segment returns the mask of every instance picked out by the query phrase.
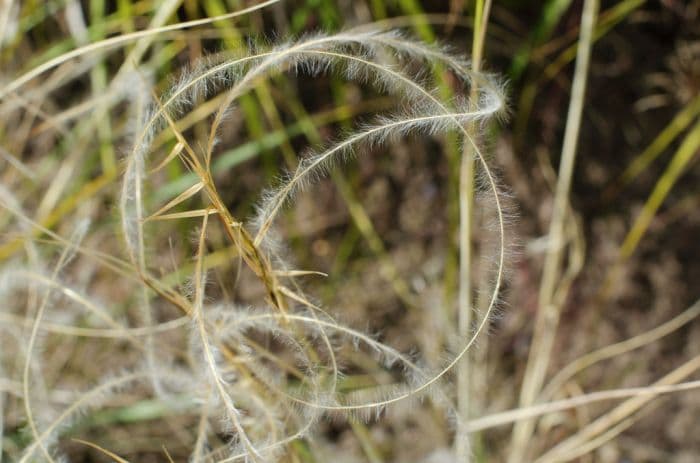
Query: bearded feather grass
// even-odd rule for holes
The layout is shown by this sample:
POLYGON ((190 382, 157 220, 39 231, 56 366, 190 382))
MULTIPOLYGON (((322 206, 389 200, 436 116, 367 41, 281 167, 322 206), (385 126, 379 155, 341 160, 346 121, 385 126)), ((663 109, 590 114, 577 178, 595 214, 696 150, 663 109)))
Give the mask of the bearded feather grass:
MULTIPOLYGON (((154 396, 163 397, 172 391, 193 391, 202 401, 192 456, 193 462, 213 459, 207 448, 208 435, 221 430, 233 437, 227 448, 214 450, 226 460, 270 461, 283 454, 284 446, 308 433, 320 416, 356 414, 364 419, 377 418, 387 406, 432 392, 434 401, 448 402, 437 385, 475 340, 483 325, 436 370, 422 364, 419 354, 401 352, 362 332, 343 325, 305 293, 295 279, 307 274, 290 265, 282 247, 271 246, 278 214, 300 192, 312 186, 333 168, 364 152, 410 135, 439 135, 452 130, 463 134, 465 144, 475 143, 464 125, 478 126, 504 109, 502 89, 491 77, 471 72, 467 62, 438 47, 429 47, 397 33, 352 30, 335 35, 316 35, 266 49, 255 49, 234 59, 221 56, 206 60, 183 74, 161 98, 154 96, 150 111, 135 103, 135 145, 125 160, 119 211, 128 261, 94 252, 71 239, 66 240, 22 213, 19 201, 8 208, 21 224, 46 234, 65 251, 87 257, 135 285, 136 327, 121 326, 106 309, 52 276, 47 283, 38 271, 24 274, 35 286, 60 293, 106 328, 83 328, 44 320, 42 303, 34 317, 27 359, 31 358, 38 333, 118 338, 145 352, 145 366, 138 373, 140 380, 150 376, 154 396), (280 71, 316 76, 333 73, 396 98, 404 108, 374 120, 327 147, 303 156, 298 167, 266 194, 255 217, 248 221, 234 218, 222 200, 210 170, 220 127, 228 115, 238 110, 235 102, 261 81, 280 71), (216 216, 245 262, 267 289, 267 307, 251 310, 230 306, 223 312, 206 304, 206 243, 210 216, 216 216), (151 232, 154 220, 183 220, 201 216, 191 293, 170 289, 152 274, 152 254, 158 234, 151 232), (395 371, 399 378, 397 384, 379 382, 373 387, 341 393, 337 382, 343 379, 343 352, 349 346, 371 359, 387 372, 395 371), (185 317, 190 318, 190 378, 166 387, 161 381, 171 362, 155 334, 183 326, 185 317), (196 184, 149 214, 148 185, 161 169, 178 160, 200 178, 196 184), (205 149, 197 149, 175 125, 202 101, 220 94, 225 95, 213 119, 205 149), (480 83, 471 100, 442 101, 423 68, 439 62, 453 70, 464 87, 480 83), (183 317, 156 324, 156 296, 182 310, 183 317), (169 134, 177 139, 176 147, 158 162, 152 152, 155 138, 169 134), (170 210, 200 195, 206 201, 204 208, 169 214, 170 210), (255 341, 262 333, 290 355, 287 359, 277 359, 275 351, 255 341), (219 413, 221 403, 225 420, 215 426, 211 419, 219 413), (296 370, 297 385, 285 377, 285 370, 296 370), (290 419, 301 410, 301 419, 290 419), (420 64, 418 72, 409 64, 420 64)), ((92 399, 93 392, 69 408, 52 424, 38 428, 33 422, 27 393, 24 401, 35 441, 23 453, 25 462, 41 451, 48 460, 59 436, 59 424, 92 399)), ((498 186, 485 160, 479 151, 485 190, 491 189, 495 197, 491 204, 501 217, 498 186)), ((62 61, 55 61, 24 75, 3 90, 6 96, 62 61)), ((80 49, 74 56, 118 44, 109 40, 80 49)), ((94 395, 115 393, 108 383, 95 389, 94 395)), ((501 278, 504 255, 496 259, 496 276, 501 278)))
MULTIPOLYGON (((30 372, 32 368, 33 352, 39 338, 39 327, 51 294, 50 289, 47 289, 44 293, 35 315, 28 343, 22 377, 22 386, 25 410, 30 429, 34 437, 39 444, 41 451, 47 460, 53 461, 52 457, 39 439, 39 433, 35 419, 34 411, 32 410, 30 390, 30 372)), ((52 280, 56 277, 75 255, 75 250, 73 246, 69 246, 64 249, 59 258, 52 273, 52 280)), ((81 242, 88 230, 89 223, 85 221, 77 225, 76 229, 71 239, 71 243, 81 242)))
MULTIPOLYGON (((143 178, 145 174, 144 159, 136 156, 130 159, 125 170, 120 206, 122 226, 129 256, 132 263, 142 275, 146 270, 146 253, 143 233, 143 224, 144 218, 142 192, 143 178)), ((140 312, 143 318, 142 324, 150 327, 153 323, 152 309, 145 285, 139 292, 139 298, 142 308, 140 312)), ((147 362, 150 371, 155 372, 155 341, 153 335, 146 335, 146 345, 145 350, 147 362)), ((152 377, 152 384, 155 392, 159 395, 164 395, 165 393, 154 372, 152 377)))
MULTIPOLYGON (((181 115, 198 99, 217 92, 220 87, 230 85, 226 97, 214 119, 206 152, 200 158, 176 132, 179 144, 186 150, 179 156, 197 173, 215 210, 225 217, 225 226, 237 228, 230 235, 246 238, 236 221, 225 212, 207 171, 219 125, 235 100, 259 78, 264 77, 271 69, 288 68, 314 75, 332 70, 341 61, 343 76, 374 86, 381 90, 413 97, 413 110, 381 118, 323 152, 303 158, 296 172, 281 180, 279 188, 267 194, 255 221, 257 233, 248 245, 254 249, 245 249, 249 261, 264 279, 274 272, 266 269, 270 256, 260 262, 260 250, 271 254, 262 241, 272 227, 276 214, 298 192, 322 176, 340 159, 346 159, 360 146, 369 147, 379 145, 408 134, 420 132, 432 135, 451 130, 462 130, 469 141, 469 136, 463 127, 466 122, 478 122, 492 116, 503 109, 503 99, 498 86, 483 78, 489 85, 481 85, 477 102, 456 102, 456 110, 448 110, 446 104, 439 101, 435 90, 426 88, 419 78, 405 73, 402 68, 374 61, 378 55, 377 47, 390 48, 398 55, 427 60, 450 56, 437 49, 430 49, 395 35, 371 31, 363 34, 341 34, 337 36, 317 36, 221 64, 203 63, 192 72, 185 74, 150 114, 132 152, 130 166, 138 166, 147 155, 150 143, 158 132, 167 128, 174 130, 174 120, 181 115)), ((345 412, 378 409, 428 390, 445 374, 473 343, 478 333, 478 329, 471 340, 443 370, 433 375, 427 374, 402 355, 354 331, 350 331, 355 337, 389 360, 385 367, 390 368, 395 360, 400 359, 413 373, 408 390, 399 386, 382 387, 351 394, 335 405, 339 398, 331 393, 329 405, 295 399, 304 405, 336 412, 345 412)), ((217 371, 219 367, 207 334, 207 330, 199 315, 201 304, 195 304, 194 316, 213 383, 245 448, 253 458, 261 458, 239 421, 239 414, 217 371)), ((315 324, 326 330, 341 329, 335 322, 327 323, 317 317, 300 317, 285 311, 277 315, 284 324, 291 321, 315 324)), ((138 197, 138 186, 130 186, 132 175, 127 169, 123 198, 138 197)), ((475 78, 464 67, 464 61, 448 58, 448 64, 454 66, 461 77, 475 78)), ((296 294, 273 281, 267 281, 266 286, 289 296, 296 294)), ((497 198, 498 190, 482 157, 482 163, 489 183, 497 198)), ((203 285, 195 275, 195 297, 200 299, 203 285)), ((305 296, 292 296, 293 301, 305 303, 305 296)), ((273 296, 276 305, 280 303, 280 296, 273 296)), ((203 257, 198 253, 198 269, 203 257)), ((203 233, 200 239, 200 254, 203 238, 203 233)), ((275 255, 277 263, 284 262, 275 255)))
POLYGON ((217 365, 216 350, 210 343, 208 334, 202 318, 205 278, 202 272, 202 262, 204 251, 206 231, 208 216, 204 215, 200 237, 195 270, 195 279, 194 312, 193 317, 196 323, 205 356, 206 362, 210 372, 212 382, 225 406, 227 416, 236 432, 236 438, 242 442, 253 461, 257 461, 262 457, 249 438, 241 423, 241 416, 231 396, 224 388, 224 381, 217 365))
MULTIPOLYGON (((440 445, 453 444, 454 451, 439 450, 442 458, 464 461, 481 456, 478 436, 470 449, 470 435, 498 426, 532 422, 539 417, 607 400, 632 399, 600 416, 542 455, 542 461, 558 461, 587 453, 637 422, 636 412, 659 395, 697 388, 696 382, 678 383, 698 369, 695 358, 652 387, 604 391, 561 399, 562 386, 590 366, 659 339, 696 317, 693 309, 652 331, 574 360, 540 392, 531 406, 483 416, 493 405, 462 379, 462 361, 470 362, 469 375, 493 381, 479 357, 485 350, 485 339, 502 303, 498 290, 507 278, 512 246, 504 231, 509 219, 508 198, 490 164, 483 129, 504 112, 504 92, 497 80, 479 71, 490 1, 475 2, 473 65, 447 48, 424 44, 404 34, 363 26, 333 35, 317 34, 205 58, 180 74, 160 96, 144 93, 173 68, 162 62, 193 36, 169 33, 246 12, 163 26, 179 0, 141 3, 136 6, 152 13, 149 29, 88 44, 19 75, 0 90, 0 114, 27 119, 16 138, 10 125, 8 149, 0 153, 10 172, 20 174, 9 182, 14 189, 30 185, 28 194, 0 186, 1 226, 14 241, 0 246, 2 257, 24 249, 26 258, 14 257, 0 273, 0 294, 9 301, 10 311, 0 313, 1 329, 11 347, 0 359, 0 404, 6 454, 13 459, 63 461, 66 444, 77 428, 92 435, 105 431, 91 418, 129 401, 124 410, 155 403, 157 424, 176 430, 179 458, 194 462, 315 460, 323 419, 403 422, 406 414, 434 407, 447 424, 440 445), (399 298, 410 310, 409 320, 423 309, 434 315, 458 305, 458 328, 444 322, 395 335, 406 325, 368 329, 343 311, 354 310, 355 300, 324 304, 310 294, 325 281, 312 281, 312 270, 298 270, 287 244, 290 233, 282 211, 310 198, 316 208, 326 199, 310 196, 328 174, 350 162, 360 163, 404 138, 440 137, 448 132, 462 137, 463 169, 460 201, 460 254, 459 299, 453 292, 445 300, 410 294, 414 289, 396 265, 391 276, 406 282, 408 297, 399 298), (323 145, 318 128, 303 129, 302 111, 291 110, 296 123, 286 129, 275 106, 286 109, 284 97, 269 91, 268 78, 279 82, 287 76, 345 80, 397 104, 323 145), (229 194, 247 181, 248 170, 225 172, 219 152, 243 127, 241 120, 265 116, 276 133, 245 145, 247 159, 265 149, 281 146, 289 169, 262 196, 252 217, 233 217, 229 194), (53 176, 20 161, 29 128, 33 135, 65 139, 66 160, 53 176), (114 136, 112 151, 126 138, 136 141, 116 170, 104 156, 101 176, 84 185, 79 182, 93 166, 91 135, 97 131, 102 144, 114 136), (108 67, 117 77, 94 85, 104 92, 69 108, 53 107, 65 86, 108 67), (115 213, 121 216, 122 249, 117 249, 103 214, 94 211, 120 194, 106 188, 121 172, 123 183, 115 213), (119 370, 137 372, 138 378, 122 380, 80 361, 80 354, 104 352, 119 370), (86 211, 101 220, 90 232, 90 245, 62 237, 86 211), (75 375, 99 385, 74 404, 66 400, 75 375), (264 287, 264 294, 242 304, 229 295, 243 283, 264 287), (297 159, 290 138, 303 133, 316 146, 297 159), (403 340, 434 334, 431 347, 405 346, 403 340), (450 75, 451 91, 433 84, 433 73, 450 75), (135 42, 118 64, 106 53, 135 42), (240 279, 229 281, 227 272, 237 264, 249 266, 240 279), (193 407, 172 407, 171 397, 192 399, 193 407), (144 54, 152 43, 176 40, 151 55, 144 54), (251 95, 259 96, 264 111, 251 110, 251 95), (18 380, 26 364, 30 363, 30 382, 18 380), (48 184, 46 199, 32 197, 48 184), (64 253, 73 255, 71 265, 60 263, 64 253), (77 120, 91 110, 96 116, 77 120), (226 178, 237 186, 218 184, 226 178)), ((106 444, 74 439, 118 461, 139 459, 149 449, 128 441, 116 452, 106 444)), ((392 259, 391 236, 372 229, 372 212, 340 187, 343 200, 361 211, 375 237, 386 243, 380 266, 392 259)), ((363 425, 351 424, 369 460, 382 460, 383 444, 375 446, 363 425)), ((572 246, 566 271, 560 280, 560 296, 571 284, 582 255, 572 246)), ((107 17, 97 9, 90 32, 102 38, 107 17)), ((572 221, 562 225, 562 239, 580 240, 572 221)), ((572 56, 568 48, 548 70, 549 76, 572 56)), ((63 150, 54 148, 39 164, 61 158, 63 150)), ((226 36, 239 34, 232 24, 216 25, 226 36)), ((119 2, 119 14, 135 14, 128 2, 119 2)), ((394 18, 384 24, 407 24, 416 18, 394 18)), ((538 428, 531 445, 546 444, 538 428)), ((607 15, 595 30, 611 27, 607 15)), ((247 132, 255 138, 265 121, 247 132)), ((488 459, 508 450, 486 453, 488 459)))
POLYGON ((25 463, 31 460, 36 452, 40 450, 49 461, 53 461, 53 457, 47 452, 48 443, 56 439, 56 434, 60 429, 69 425, 70 419, 84 412, 86 407, 95 407, 100 405, 103 401, 108 399, 113 396, 115 392, 142 378, 147 377, 142 373, 128 373, 117 377, 105 379, 101 384, 82 394, 80 398, 65 409, 61 413, 52 423, 35 436, 34 442, 29 446, 25 450, 20 462, 25 463))
MULTIPOLYGON (((419 126, 421 121, 429 121, 431 120, 435 122, 444 121, 447 117, 436 116, 433 118, 425 118, 424 120, 418 119, 415 120, 413 126, 419 126)), ((489 93, 484 99, 489 99, 489 105, 493 105, 494 103, 500 106, 503 103, 496 98, 493 98, 493 93, 489 93)), ((489 115, 490 112, 496 112, 492 110, 487 110, 481 113, 477 112, 472 115, 476 118, 483 116, 489 115)), ((410 121, 406 121, 405 124, 401 124, 397 122, 396 124, 389 124, 388 129, 404 125, 406 126, 411 126, 410 121)), ((173 98, 178 95, 182 93, 182 90, 178 90, 163 106, 167 106, 173 102, 173 98)), ((191 86, 195 84, 191 82, 186 86, 191 86)), ((435 127, 434 130, 439 130, 439 127, 435 127)), ((155 117, 150 120, 152 121, 156 118, 155 117)), ((375 131, 380 133, 380 130, 375 131)), ((149 126, 152 122, 149 122, 149 126)), ((298 177, 304 177, 302 175, 298 177)), ((199 80, 199 77, 196 79, 199 80)), ((362 137, 358 137, 358 139, 362 137)), ((370 133, 373 134, 374 132, 370 133)))

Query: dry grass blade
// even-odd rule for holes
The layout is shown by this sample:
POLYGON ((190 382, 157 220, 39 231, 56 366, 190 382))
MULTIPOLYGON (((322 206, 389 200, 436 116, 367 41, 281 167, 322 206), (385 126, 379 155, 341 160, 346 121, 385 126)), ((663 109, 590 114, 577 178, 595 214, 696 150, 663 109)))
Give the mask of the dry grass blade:
POLYGON ((694 390, 700 387, 700 381, 692 381, 678 384, 640 387, 595 392, 562 400, 548 402, 524 408, 507 411, 485 416, 470 421, 467 426, 468 432, 476 432, 490 428, 505 425, 535 417, 558 412, 602 401, 636 397, 654 396, 694 390))
POLYGON ((162 214, 155 216, 149 217, 144 221, 155 221, 176 220, 186 218, 191 218, 202 217, 202 216, 218 214, 217 210, 209 209, 199 209, 197 210, 193 210, 176 213, 166 214, 162 214))
MULTIPOLYGON (((561 158, 548 237, 548 247, 539 294, 539 306, 533 334, 533 345, 530 351, 519 399, 521 407, 531 406, 539 394, 545 378, 557 329, 561 308, 555 301, 555 294, 559 282, 564 244, 565 219, 568 209, 568 196, 570 190, 583 108, 588 69, 593 40, 593 32, 598 11, 598 0, 585 0, 581 20, 581 35, 578 46, 576 65, 572 87, 561 158)), ((514 430, 508 462, 517 463, 524 460, 528 443, 534 428, 533 421, 518 422, 514 430)))
POLYGON ((35 68, 4 86, 0 90, 0 99, 4 99, 9 94, 16 91, 24 85, 49 70, 77 57, 90 53, 101 50, 119 46, 146 37, 156 36, 165 32, 189 28, 246 15, 254 11, 261 9, 278 2, 280 0, 269 0, 238 11, 215 17, 208 18, 154 28, 129 34, 121 35, 95 43, 84 46, 59 56, 35 68))
MULTIPOLYGON (((633 397, 598 418, 573 435, 554 447, 536 460, 543 463, 566 460, 570 452, 606 432, 632 415, 655 398, 655 394, 633 397)), ((676 385, 700 369, 700 356, 696 356, 660 379, 649 387, 663 387, 676 385)))
POLYGON ((686 324, 700 316, 700 299, 683 312, 672 319, 648 331, 621 342, 599 349, 576 359, 558 372, 550 381, 541 393, 540 400, 545 401, 553 397, 560 388, 572 377, 583 370, 599 362, 647 345, 674 332, 686 324))
POLYGON ((169 164, 173 160, 178 156, 179 156, 183 149, 184 149, 184 145, 178 141, 167 156, 163 160, 163 161, 151 170, 148 174, 153 174, 159 171, 169 164))
POLYGON ((94 443, 82 439, 72 438, 73 441, 87 446, 97 450, 102 453, 106 455, 115 461, 122 463, 129 463, 129 461, 119 456, 113 452, 106 449, 94 443))

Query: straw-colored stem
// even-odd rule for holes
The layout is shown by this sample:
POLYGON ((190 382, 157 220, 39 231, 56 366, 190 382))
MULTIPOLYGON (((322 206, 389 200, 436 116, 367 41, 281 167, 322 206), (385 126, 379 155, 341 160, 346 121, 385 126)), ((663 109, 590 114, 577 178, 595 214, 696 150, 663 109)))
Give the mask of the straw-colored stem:
MULTIPOLYGON (((532 342, 520 395, 520 407, 526 407, 532 405, 541 390, 549 364, 560 315, 561 308, 555 299, 561 271, 566 215, 575 159, 577 143, 584 103, 585 90, 593 38, 593 31, 598 9, 598 0, 585 0, 581 22, 581 32, 578 48, 576 63, 557 183, 554 199, 549 234, 549 244, 545 260, 542 280, 539 293, 539 308, 535 324, 532 342)), ((509 463, 517 463, 524 461, 529 441, 534 429, 534 420, 518 422, 514 429, 509 463)))
MULTIPOLYGON (((472 324, 472 245, 471 238, 473 227, 473 210, 475 187, 475 154, 473 144, 465 143, 460 163, 459 186, 459 278, 458 301, 458 333, 460 337, 468 338, 472 324)), ((470 416, 471 389, 470 384, 470 354, 465 354, 457 366, 457 406, 460 417, 455 440, 455 450, 459 462, 469 461, 471 449, 469 437, 464 427, 470 416)), ((472 53, 473 63, 472 68, 475 73, 480 72, 486 29, 491 1, 477 0, 475 7, 472 53)), ((477 82, 473 83, 470 96, 473 105, 478 93, 477 82)), ((471 133, 473 138, 477 137, 475 124, 471 123, 465 128, 471 133)))

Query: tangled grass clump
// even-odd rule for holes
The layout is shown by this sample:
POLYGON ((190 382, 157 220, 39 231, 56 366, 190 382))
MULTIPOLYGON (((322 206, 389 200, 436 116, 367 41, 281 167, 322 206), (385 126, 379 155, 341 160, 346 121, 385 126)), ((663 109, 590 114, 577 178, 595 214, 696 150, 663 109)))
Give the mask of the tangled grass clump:
MULTIPOLYGON (((476 142, 481 125, 505 111, 502 88, 492 77, 470 71, 469 63, 440 48, 426 45, 395 32, 359 29, 332 35, 317 35, 234 57, 219 55, 186 71, 163 97, 151 96, 145 76, 127 91, 135 142, 125 160, 118 209, 126 254, 124 259, 86 244, 96 230, 85 222, 68 239, 34 221, 13 193, 3 190, 0 202, 15 218, 17 226, 46 237, 41 241, 28 241, 28 255, 45 254, 38 246, 61 249, 57 262, 50 266, 46 257, 31 259, 2 274, 1 292, 14 308, 2 316, 21 327, 26 336, 18 336, 16 354, 23 366, 18 388, 5 406, 14 411, 7 426, 28 425, 16 439, 22 462, 33 461, 41 455, 48 461, 61 460, 61 443, 85 413, 109 407, 110 401, 124 391, 156 402, 166 416, 179 416, 196 421, 196 433, 189 437, 191 461, 274 461, 297 438, 313 438, 314 424, 320 416, 378 417, 387 406, 429 394, 450 413, 454 396, 444 386, 458 361, 476 341, 497 301, 505 260, 503 217, 499 188, 476 142), (281 210, 338 164, 400 137, 436 135, 451 131, 460 134, 478 162, 484 192, 492 196, 484 203, 495 210, 500 246, 495 262, 493 291, 487 310, 473 330, 441 365, 428 365, 417 352, 403 352, 337 320, 342 308, 324 309, 304 292, 298 278, 315 273, 295 269, 274 229, 281 210), (310 76, 334 73, 395 98, 397 111, 378 118, 332 144, 308 153, 262 197, 255 216, 248 221, 233 216, 214 179, 212 164, 223 123, 236 113, 238 100, 269 76, 287 72, 310 76), (88 343, 105 341, 110 356, 123 356, 116 371, 103 364, 93 379, 98 384, 59 407, 44 375, 51 349, 59 349, 65 336, 84 337, 88 343), (250 306, 207 296, 213 289, 207 270, 212 247, 221 246, 228 239, 228 254, 240 258, 262 287, 261 299, 250 306), (69 267, 112 276, 114 285, 124 288, 121 296, 107 302, 73 286, 65 276, 69 267), (157 206, 151 198, 162 179, 162 172, 178 161, 196 180, 170 199, 157 206), (194 144, 181 123, 205 101, 217 101, 206 144, 194 144), (456 77, 462 98, 443 100, 425 70, 440 65, 456 77), (187 265, 187 253, 195 255, 188 283, 167 284, 160 270, 167 261, 179 274, 187 265), (172 224, 189 229, 194 237, 193 250, 173 249, 169 235, 172 224), (372 383, 348 390, 340 385, 346 370, 371 372, 372 383), (159 155, 159 139, 175 138, 173 149, 159 155), (364 364, 357 363, 355 352, 363 353, 364 364), (23 404, 24 415, 15 409, 15 401, 23 404), (229 441, 216 444, 225 434, 229 441)), ((0 365, 5 372, 13 372, 12 359, 4 354, 0 365)), ((66 377, 66 389, 75 385, 66 377)))
MULTIPOLYGON (((141 226, 145 218, 139 200, 149 143, 157 134, 157 130, 169 128, 177 135, 180 160, 198 176, 198 182, 167 205, 171 207, 202 190, 209 204, 187 215, 202 217, 191 296, 160 294, 176 301, 194 321, 193 335, 200 343, 199 363, 208 372, 202 378, 216 399, 224 404, 225 418, 240 448, 233 452, 256 457, 304 434, 319 412, 368 412, 424 392, 448 372, 474 341, 479 330, 441 370, 429 373, 407 356, 359 332, 343 326, 309 300, 298 285, 279 281, 294 267, 285 262, 279 249, 268 239, 280 209, 299 192, 362 146, 367 147, 410 132, 433 134, 451 130, 463 131, 466 144, 474 141, 464 126, 485 120, 503 110, 501 89, 485 76, 474 76, 465 63, 439 50, 390 33, 370 31, 314 37, 205 67, 180 80, 164 103, 156 105, 127 164, 121 210, 133 265, 145 273, 144 232, 141 226), (295 171, 279 181, 279 186, 266 194, 250 227, 232 216, 217 191, 209 171, 217 129, 235 101, 260 77, 281 69, 291 69, 313 75, 333 70, 410 101, 410 109, 385 117, 329 147, 304 157, 295 171), (248 312, 234 307, 219 308, 222 314, 237 314, 219 329, 211 308, 204 306, 206 278, 202 268, 206 250, 208 216, 215 215, 240 256, 265 286, 267 305, 248 312), (349 340, 374 352, 378 363, 388 370, 398 363, 405 379, 392 385, 379 385, 346 395, 336 390, 340 371, 336 357, 337 345, 349 340), (400 64, 384 64, 380 57, 387 53, 397 59, 422 62, 427 66, 439 59, 443 65, 449 66, 464 83, 478 89, 477 101, 458 102, 450 108, 436 97, 436 92, 400 64), (206 151, 198 154, 176 130, 175 120, 188 110, 188 105, 222 86, 226 95, 213 121, 206 151), (299 385, 291 393, 283 372, 262 367, 265 353, 247 342, 246 332, 254 330, 259 335, 264 333, 289 349, 299 385), (224 380, 226 358, 233 362, 241 350, 250 358, 229 373, 233 378, 224 380), (292 416, 304 416, 305 421, 292 430, 278 429, 274 423, 288 422, 292 416), (248 416, 259 414, 251 423, 268 422, 269 427, 258 429, 241 421, 241 407, 248 416)), ((480 155, 484 173, 498 205, 498 187, 480 155)), ((164 207, 151 219, 160 217, 168 210, 164 207)))

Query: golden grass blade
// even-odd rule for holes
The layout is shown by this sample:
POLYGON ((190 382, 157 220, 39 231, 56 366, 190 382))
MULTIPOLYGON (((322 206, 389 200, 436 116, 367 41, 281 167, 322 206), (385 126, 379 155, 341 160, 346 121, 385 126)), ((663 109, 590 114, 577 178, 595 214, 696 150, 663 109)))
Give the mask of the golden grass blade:
POLYGON ((152 174, 159 171, 167 165, 176 157, 182 152, 184 146, 181 142, 177 142, 168 155, 155 167, 148 173, 152 174))
POLYGON ((207 208, 203 209, 193 210, 176 213, 167 214, 163 214, 158 216, 147 219, 149 221, 159 221, 174 220, 186 218, 193 218, 207 216, 219 213, 215 209, 207 208))
POLYGON ((84 440, 76 438, 72 438, 73 441, 87 446, 95 449, 106 455, 119 463, 129 463, 127 460, 119 456, 113 452, 106 449, 94 443, 84 440))
POLYGON ((190 198, 196 194, 204 188, 204 183, 198 182, 190 187, 175 198, 170 201, 163 206, 144 220, 144 222, 151 220, 157 220, 160 216, 162 220, 163 213, 169 210, 190 198))

